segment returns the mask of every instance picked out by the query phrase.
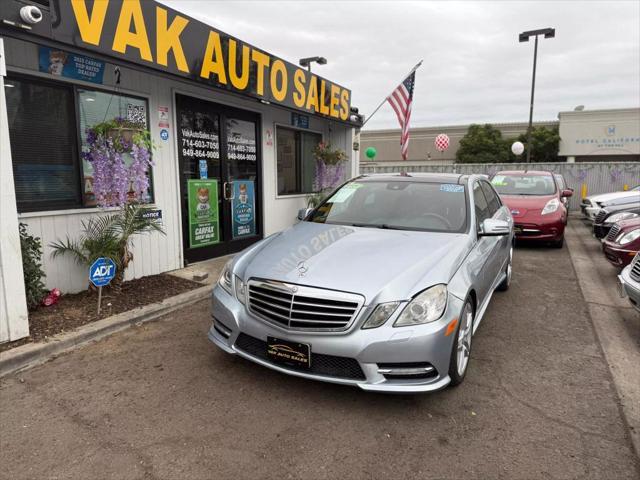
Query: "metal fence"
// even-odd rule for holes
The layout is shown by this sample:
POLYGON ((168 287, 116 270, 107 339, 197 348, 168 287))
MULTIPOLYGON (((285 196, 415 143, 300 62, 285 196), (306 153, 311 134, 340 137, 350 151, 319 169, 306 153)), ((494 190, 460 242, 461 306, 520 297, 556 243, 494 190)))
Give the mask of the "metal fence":
POLYGON ((400 162, 393 166, 382 166, 368 165, 361 162, 360 167, 360 173, 382 173, 406 171, 411 172, 436 172, 440 173, 481 174, 492 175, 502 170, 521 170, 527 168, 531 169, 549 171, 563 175, 569 187, 574 189, 574 194, 570 202, 570 209, 574 210, 579 208, 580 201, 584 196, 612 192, 634 187, 640 183, 640 162, 606 162, 572 163, 535 163, 529 164, 521 163, 483 164, 431 164, 416 166, 405 166, 400 162))

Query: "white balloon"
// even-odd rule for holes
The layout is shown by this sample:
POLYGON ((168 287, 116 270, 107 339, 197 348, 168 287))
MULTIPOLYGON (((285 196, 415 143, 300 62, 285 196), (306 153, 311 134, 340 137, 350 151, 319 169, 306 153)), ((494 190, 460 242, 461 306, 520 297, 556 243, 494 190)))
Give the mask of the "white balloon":
POLYGON ((521 155, 524 151, 524 147, 523 143, 517 141, 513 143, 511 147, 511 151, 516 155, 521 155))

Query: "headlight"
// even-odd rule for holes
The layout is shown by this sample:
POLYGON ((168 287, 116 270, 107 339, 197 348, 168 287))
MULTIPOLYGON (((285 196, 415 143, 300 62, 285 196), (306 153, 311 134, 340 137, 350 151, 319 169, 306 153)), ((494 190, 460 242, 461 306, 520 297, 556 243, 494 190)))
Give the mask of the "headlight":
POLYGON ((406 326, 422 324, 432 322, 438 320, 443 314, 445 310, 447 302, 447 289, 445 284, 439 284, 428 289, 417 295, 404 309, 394 324, 394 327, 406 326))
POLYGON ((618 237, 616 241, 621 245, 625 245, 632 242, 637 239, 640 238, 640 228, 624 233, 619 236, 618 237))
POLYGON ((234 276, 236 297, 244 306, 246 303, 246 286, 238 276, 234 276))
POLYGON ((361 328, 364 329, 376 328, 384 324, 388 320, 398 307, 401 302, 391 302, 379 304, 371 314, 361 328))
POLYGON ((221 287, 231 295, 233 295, 232 288, 232 279, 231 266, 232 260, 229 260, 225 265, 221 273, 219 278, 218 283, 221 287))
POLYGON ((604 224, 610 224, 618 222, 622 220, 638 217, 638 214, 630 212, 619 212, 608 217, 604 222, 604 224))
POLYGON ((552 198, 554 199, 549 200, 545 206, 542 210, 541 215, 544 215, 556 212, 557 211, 559 207, 561 202, 556 198, 552 198))

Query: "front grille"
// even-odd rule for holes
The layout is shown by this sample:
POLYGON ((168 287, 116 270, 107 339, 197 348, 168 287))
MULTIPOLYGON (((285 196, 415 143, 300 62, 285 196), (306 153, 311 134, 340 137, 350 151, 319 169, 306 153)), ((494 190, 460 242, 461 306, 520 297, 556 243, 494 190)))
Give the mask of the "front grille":
POLYGON ((636 281, 640 282, 640 254, 637 254, 634 259, 633 264, 633 266, 630 273, 631 278, 635 280, 636 281))
POLYGON ((614 224, 609 231, 607 235, 606 240, 613 242, 616 238, 621 228, 618 224, 614 224))
POLYGON ((594 222, 594 223, 599 224, 601 224, 604 220, 606 217, 608 213, 604 210, 600 210, 596 216, 594 222))
MULTIPOLYGON (((293 370, 300 371, 312 374, 330 377, 358 380, 365 380, 365 376, 357 360, 351 358, 320 354, 311 352, 311 357, 310 368, 298 368, 291 366, 277 365, 283 368, 293 370)), ((236 348, 250 355, 266 361, 272 363, 271 359, 267 354, 267 343, 264 341, 243 333, 241 333, 238 337, 235 343, 236 348)))
POLYGON ((302 286, 273 281, 249 280, 249 308, 252 313, 269 322, 288 329, 310 331, 342 331, 348 328, 364 302, 364 298, 359 295, 311 287, 302 286))

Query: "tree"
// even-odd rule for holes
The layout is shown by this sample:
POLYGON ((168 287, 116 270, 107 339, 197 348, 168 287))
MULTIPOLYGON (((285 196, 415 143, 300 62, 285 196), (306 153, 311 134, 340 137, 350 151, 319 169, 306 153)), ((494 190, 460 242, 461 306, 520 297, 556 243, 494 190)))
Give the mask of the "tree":
POLYGON ((501 163, 509 161, 509 148, 510 144, 507 140, 503 139, 501 131, 489 124, 482 125, 472 124, 465 135, 460 141, 460 145, 456 155, 456 163, 501 163))
MULTIPOLYGON (((555 162, 559 161, 558 157, 560 137, 558 127, 549 128, 545 126, 540 126, 532 128, 531 162, 555 162)), ((521 162, 526 160, 527 133, 524 133, 512 141, 508 141, 509 145, 515 140, 522 142, 525 146, 525 153, 518 157, 514 156, 509 149, 510 161, 515 162, 521 162)))

